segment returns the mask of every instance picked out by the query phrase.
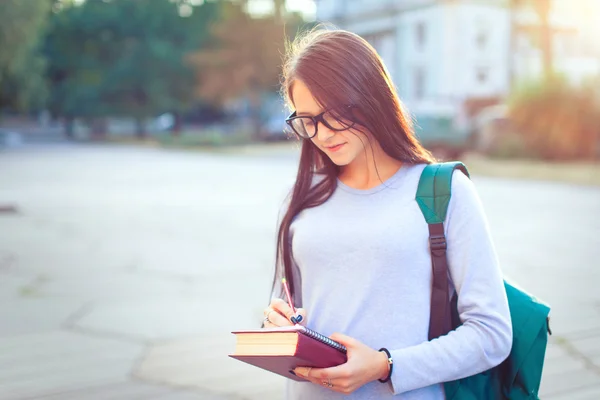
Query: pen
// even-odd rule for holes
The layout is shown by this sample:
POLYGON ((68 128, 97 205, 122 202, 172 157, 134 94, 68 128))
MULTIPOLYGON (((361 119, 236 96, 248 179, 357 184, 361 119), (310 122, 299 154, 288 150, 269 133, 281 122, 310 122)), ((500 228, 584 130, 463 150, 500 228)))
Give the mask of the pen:
POLYGON ((282 283, 284 287, 288 301, 288 303, 294 314, 294 315, 295 316, 291 317, 291 321, 295 324, 300 323, 302 320, 302 316, 300 315, 296 317, 296 310, 293 304, 292 298, 290 293, 288 284, 287 283, 286 278, 282 278, 282 283))

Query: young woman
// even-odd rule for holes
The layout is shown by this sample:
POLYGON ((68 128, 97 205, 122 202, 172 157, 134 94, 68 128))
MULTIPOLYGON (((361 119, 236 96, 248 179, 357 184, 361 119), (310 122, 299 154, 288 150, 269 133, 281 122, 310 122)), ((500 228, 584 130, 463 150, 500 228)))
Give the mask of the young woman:
POLYGON ((403 109, 386 68, 374 49, 359 36, 343 30, 316 30, 296 41, 285 63, 283 89, 289 105, 294 110, 287 123, 303 142, 297 178, 281 217, 273 301, 264 311, 264 327, 290 325, 293 314, 279 288, 282 275, 287 278, 294 301, 308 327, 345 345, 349 361, 340 366, 322 369, 299 367, 295 372, 309 383, 288 381, 287 399, 444 399, 442 382, 470 376, 498 365, 508 356, 512 343, 512 328, 502 276, 482 206, 473 184, 460 172, 453 174, 452 193, 445 226, 451 294, 458 293, 458 311, 463 324, 445 336, 428 341, 432 276, 427 225, 414 198, 422 169, 434 159, 415 139, 407 113, 403 109), (388 349, 393 363, 391 367, 386 352, 380 348, 388 349))

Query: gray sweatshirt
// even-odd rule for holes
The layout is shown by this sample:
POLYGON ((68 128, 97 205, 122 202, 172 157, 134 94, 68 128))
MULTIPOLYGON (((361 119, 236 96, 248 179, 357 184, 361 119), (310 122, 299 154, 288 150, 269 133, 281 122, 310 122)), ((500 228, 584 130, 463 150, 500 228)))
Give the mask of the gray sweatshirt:
POLYGON ((443 337, 428 341, 432 276, 428 240, 428 227, 415 200, 416 189, 424 165, 405 165, 386 182, 368 190, 360 190, 349 187, 340 181, 334 195, 321 206, 305 210, 296 217, 291 226, 291 242, 297 277, 301 282, 301 291, 295 301, 308 311, 306 326, 327 336, 339 332, 352 337, 375 349, 385 347, 390 350, 394 363, 391 381, 383 384, 377 381, 369 383, 347 396, 308 382, 287 381, 287 398, 309 400, 332 399, 444 399, 442 382, 470 376, 496 366, 509 355, 512 343, 512 328, 503 279, 482 206, 473 184, 462 172, 455 172, 452 181, 452 195, 445 224, 449 273, 451 278, 450 293, 458 292, 458 309, 463 325, 443 337))

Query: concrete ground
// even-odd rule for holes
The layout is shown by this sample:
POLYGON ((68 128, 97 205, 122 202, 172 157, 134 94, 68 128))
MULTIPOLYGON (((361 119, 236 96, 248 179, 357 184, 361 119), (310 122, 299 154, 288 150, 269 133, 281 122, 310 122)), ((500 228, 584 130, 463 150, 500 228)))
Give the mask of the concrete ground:
MULTIPOLYGON (((278 207, 295 175, 296 152, 281 148, 276 151, 214 154, 121 146, 49 144, 0 150, 0 400, 151 399, 173 400, 196 399, 280 399, 284 379, 226 357, 235 344, 231 330, 259 325, 268 296, 274 255, 275 223, 278 207)), ((548 349, 542 389, 542 399, 599 399, 600 389, 600 188, 474 176, 489 219, 505 275, 552 305, 552 340, 548 349)))

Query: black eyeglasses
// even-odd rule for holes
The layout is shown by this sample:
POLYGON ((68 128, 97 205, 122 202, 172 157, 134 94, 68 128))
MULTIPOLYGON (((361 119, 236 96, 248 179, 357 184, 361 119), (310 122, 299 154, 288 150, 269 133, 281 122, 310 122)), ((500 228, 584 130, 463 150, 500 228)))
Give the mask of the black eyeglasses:
POLYGON ((300 138, 307 139, 313 138, 318 133, 318 123, 320 122, 329 129, 335 131, 343 131, 352 128, 357 122, 351 114, 351 109, 355 106, 349 105, 339 108, 333 109, 329 109, 313 117, 311 116, 298 116, 296 111, 291 114, 286 120, 286 122, 290 127, 300 138))

